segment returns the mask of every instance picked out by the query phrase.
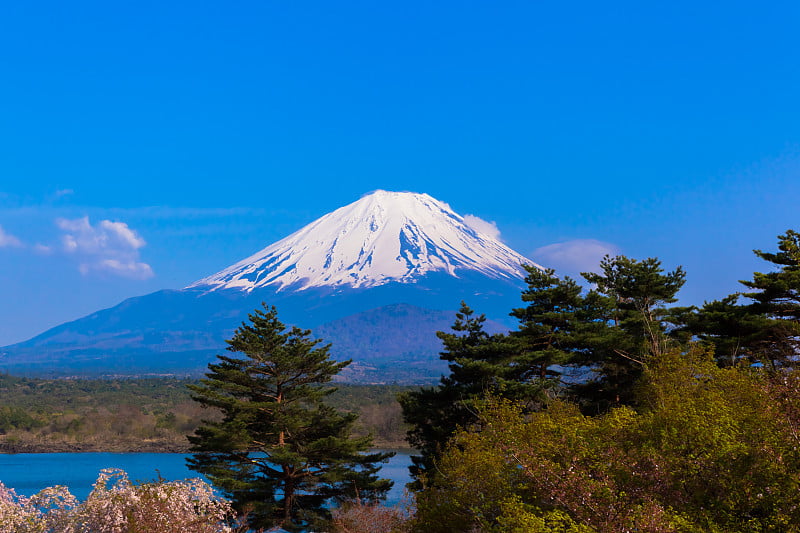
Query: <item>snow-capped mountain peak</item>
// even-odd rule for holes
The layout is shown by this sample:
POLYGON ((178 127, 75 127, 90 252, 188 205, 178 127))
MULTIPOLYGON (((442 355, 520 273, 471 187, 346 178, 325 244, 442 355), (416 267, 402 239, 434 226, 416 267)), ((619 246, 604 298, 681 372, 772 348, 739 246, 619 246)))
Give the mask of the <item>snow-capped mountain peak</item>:
POLYGON ((426 194, 378 190, 324 216, 251 256, 217 273, 193 283, 187 288, 234 289, 249 292, 260 287, 271 286, 278 290, 285 289, 300 290, 316 287, 341 287, 368 288, 392 282, 413 283, 429 272, 443 272, 456 277, 468 271, 475 271, 493 279, 521 280, 525 274, 520 264, 534 264, 490 235, 477 231, 447 205, 426 194))

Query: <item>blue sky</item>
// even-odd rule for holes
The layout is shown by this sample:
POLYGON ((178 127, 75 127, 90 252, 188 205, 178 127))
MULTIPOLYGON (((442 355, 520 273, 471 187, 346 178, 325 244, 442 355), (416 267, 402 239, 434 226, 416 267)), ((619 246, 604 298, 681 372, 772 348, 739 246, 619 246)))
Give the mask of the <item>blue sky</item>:
POLYGON ((505 242, 522 253, 573 275, 605 249, 636 257, 658 256, 669 269, 683 264, 688 274, 682 302, 701 303, 738 290, 738 281, 765 267, 752 255, 752 248, 774 249, 777 234, 800 225, 800 40, 798 3, 674 2, 662 6, 640 2, 69 2, 32 2, 4 6, 1 14, 0 161, 0 345, 22 340, 60 323, 154 290, 181 287, 239 260, 318 217, 377 188, 424 192, 449 203, 456 211, 496 223, 505 242))

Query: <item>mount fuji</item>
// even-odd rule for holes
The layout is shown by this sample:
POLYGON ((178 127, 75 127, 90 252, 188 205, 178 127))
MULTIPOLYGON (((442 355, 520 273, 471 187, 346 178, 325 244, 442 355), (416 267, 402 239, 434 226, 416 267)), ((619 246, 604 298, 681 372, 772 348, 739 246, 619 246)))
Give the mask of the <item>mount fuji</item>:
POLYGON ((345 378, 356 381, 422 381, 436 379, 444 368, 437 355, 441 345, 434 331, 449 329, 461 300, 488 317, 488 331, 508 330, 508 312, 518 304, 525 274, 523 263, 542 268, 475 226, 442 202, 426 194, 378 190, 326 215, 247 258, 178 290, 165 290, 126 300, 118 305, 56 327, 22 343, 0 348, 0 368, 15 373, 42 375, 199 374, 226 345, 224 341, 261 302, 276 306, 282 322, 313 329, 315 335, 332 344, 332 354, 338 359, 353 358, 345 378))

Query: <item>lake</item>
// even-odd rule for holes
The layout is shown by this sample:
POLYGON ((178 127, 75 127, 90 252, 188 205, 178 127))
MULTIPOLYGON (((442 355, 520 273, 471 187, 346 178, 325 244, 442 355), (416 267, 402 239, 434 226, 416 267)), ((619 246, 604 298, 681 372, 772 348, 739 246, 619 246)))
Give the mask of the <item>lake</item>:
MULTIPOLYGON (((83 500, 87 497, 102 468, 117 468, 126 471, 132 481, 150 481, 161 477, 168 480, 203 477, 185 467, 187 455, 170 453, 84 453, 0 454, 0 480, 6 487, 13 488, 20 495, 30 496, 46 487, 65 484, 78 499, 83 500)), ((410 452, 393 450, 398 453, 381 468, 382 477, 392 479, 395 483, 387 498, 387 504, 394 505, 401 500, 405 484, 411 480, 407 470, 410 463, 410 452)))

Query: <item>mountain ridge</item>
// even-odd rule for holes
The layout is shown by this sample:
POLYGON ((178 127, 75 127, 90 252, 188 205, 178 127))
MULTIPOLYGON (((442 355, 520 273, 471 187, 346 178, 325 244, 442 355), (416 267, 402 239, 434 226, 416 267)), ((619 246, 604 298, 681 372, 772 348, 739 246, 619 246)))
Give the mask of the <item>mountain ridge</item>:
POLYGON ((369 288, 394 281, 406 283, 414 282, 429 272, 439 271, 458 277, 459 272, 467 270, 477 271, 492 279, 524 278, 522 263, 534 263, 494 238, 476 230, 446 204, 426 194, 378 190, 319 218, 297 231, 221 271, 199 280, 186 287, 208 290, 234 289, 249 292, 257 288, 275 285, 280 290, 303 290, 313 287, 334 287, 369 288))
POLYGON ((378 191, 321 218, 271 245, 232 266, 181 289, 159 291, 126 300, 112 307, 52 328, 23 342, 0 349, 0 369, 43 375, 99 371, 106 373, 197 373, 227 346, 224 342, 261 302, 277 307, 281 322, 314 330, 333 331, 332 355, 339 360, 354 358, 354 368, 366 369, 360 378, 374 382, 391 381, 392 372, 407 382, 415 375, 426 381, 443 368, 437 356, 440 349, 435 331, 449 328, 461 300, 483 313, 500 329, 514 327, 507 313, 520 304, 519 296, 524 284, 523 263, 534 264, 493 237, 469 228, 462 216, 428 195, 378 191), (363 335, 346 335, 347 328, 364 328, 363 335), (357 217, 367 212, 381 214, 365 221, 357 217), (410 312, 397 314, 397 305, 405 305, 410 312), (378 252, 391 255, 384 261, 374 256, 378 252), (415 332, 409 339, 403 338, 403 330, 415 332))

